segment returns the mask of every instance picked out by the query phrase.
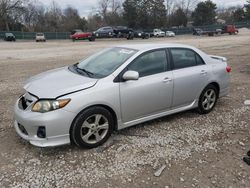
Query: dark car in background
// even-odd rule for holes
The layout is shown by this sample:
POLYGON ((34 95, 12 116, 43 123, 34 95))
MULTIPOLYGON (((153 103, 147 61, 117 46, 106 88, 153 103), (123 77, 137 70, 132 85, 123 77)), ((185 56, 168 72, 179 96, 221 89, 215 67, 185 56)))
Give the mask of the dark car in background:
POLYGON ((147 39, 150 38, 150 33, 149 33, 139 30, 135 31, 134 32, 134 37, 137 38, 147 39))
POLYGON ((5 33, 4 38, 5 41, 16 41, 16 38, 14 34, 12 33, 5 33))
POLYGON ((134 33, 133 29, 129 28, 125 26, 117 26, 113 28, 115 36, 118 38, 127 38, 129 41, 129 39, 133 39, 134 37, 134 33))
POLYGON ((203 34, 203 30, 199 28, 193 28, 193 35, 195 35, 199 36, 203 34))
POLYGON ((134 33, 132 29, 125 26, 117 26, 113 27, 109 26, 105 26, 107 27, 102 27, 95 31, 93 33, 96 38, 114 38, 112 37, 121 38, 133 39, 134 37, 134 33))
POLYGON ((112 27, 106 26, 108 27, 102 27, 97 30, 93 32, 93 35, 97 38, 110 38, 114 36, 114 31, 112 27))

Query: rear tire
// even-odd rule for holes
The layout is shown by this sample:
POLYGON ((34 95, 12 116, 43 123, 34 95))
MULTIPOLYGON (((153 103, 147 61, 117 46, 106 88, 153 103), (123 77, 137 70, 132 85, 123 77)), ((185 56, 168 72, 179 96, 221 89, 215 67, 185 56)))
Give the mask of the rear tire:
POLYGON ((95 41, 95 37, 93 36, 92 35, 89 39, 90 43, 91 42, 95 41))
POLYGON ((70 133, 71 141, 75 143, 78 146, 84 148, 94 148, 99 146, 106 142, 109 137, 110 137, 113 130, 114 124, 114 120, 112 114, 106 109, 102 107, 96 106, 97 107, 92 107, 80 113, 75 119, 71 127, 70 133))
POLYGON ((201 114, 207 114, 211 112, 216 105, 218 98, 219 94, 218 90, 215 86, 210 84, 203 90, 199 98, 198 107, 198 112, 201 114))

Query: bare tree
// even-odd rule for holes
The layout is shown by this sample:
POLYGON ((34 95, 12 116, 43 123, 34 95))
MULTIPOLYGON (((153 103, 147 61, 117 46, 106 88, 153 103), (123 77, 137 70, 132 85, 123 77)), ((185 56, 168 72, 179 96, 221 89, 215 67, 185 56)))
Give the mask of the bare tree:
POLYGON ((38 13, 37 6, 34 6, 36 5, 32 3, 28 3, 28 4, 25 8, 24 15, 23 13, 23 18, 25 25, 29 31, 34 31, 34 27, 37 21, 37 15, 38 13))
POLYGON ((24 1, 22 0, 0 0, 0 21, 4 23, 1 24, 4 24, 7 31, 9 31, 9 25, 12 17, 21 12, 24 11, 24 1))
POLYGON ((109 5, 110 0, 99 0, 99 11, 100 15, 103 17, 105 23, 107 23, 107 16, 109 5))
POLYGON ((172 14, 175 4, 175 0, 165 0, 167 15, 168 16, 170 16, 172 14))
POLYGON ((99 13, 102 17, 104 21, 104 24, 109 24, 113 22, 121 15, 121 10, 120 12, 122 5, 121 0, 99 0, 99 13))
POLYGON ((187 16, 190 11, 195 8, 197 4, 199 1, 200 0, 180 0, 179 4, 178 2, 179 8, 180 8, 185 12, 186 16, 187 16))
POLYGON ((47 25, 48 29, 55 32, 59 30, 61 26, 62 20, 62 11, 58 4, 54 1, 52 1, 52 4, 51 2, 50 7, 48 11, 46 12, 45 16, 46 22, 47 20, 47 25))
POLYGON ((110 0, 111 7, 111 11, 112 13, 116 13, 120 11, 119 10, 121 9, 121 4, 122 4, 120 0, 110 0))
POLYGON ((167 18, 166 16, 167 21, 167 25, 172 25, 170 24, 171 20, 171 17, 175 12, 177 9, 177 4, 176 0, 165 0, 166 12, 167 18))

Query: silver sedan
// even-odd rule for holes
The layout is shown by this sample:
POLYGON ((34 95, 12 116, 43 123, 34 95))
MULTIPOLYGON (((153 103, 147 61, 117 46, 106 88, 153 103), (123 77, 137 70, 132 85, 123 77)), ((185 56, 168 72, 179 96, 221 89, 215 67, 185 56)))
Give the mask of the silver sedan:
POLYGON ((228 94, 229 82, 229 73, 232 69, 227 65, 226 58, 208 55, 196 48, 179 44, 149 45, 142 44, 138 45, 125 45, 106 49, 74 65, 53 70, 40 74, 29 79, 24 86, 26 92, 17 101, 15 107, 15 130, 23 139, 27 140, 32 144, 41 147, 55 146, 72 143, 82 147, 92 148, 103 144, 110 136, 113 130, 118 130, 160 117, 195 108, 202 114, 206 114, 212 111, 216 104, 218 98, 228 94))

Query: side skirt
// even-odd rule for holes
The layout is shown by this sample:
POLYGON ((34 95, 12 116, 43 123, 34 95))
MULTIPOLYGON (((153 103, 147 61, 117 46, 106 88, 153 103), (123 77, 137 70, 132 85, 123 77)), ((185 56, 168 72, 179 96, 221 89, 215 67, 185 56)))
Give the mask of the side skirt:
POLYGON ((197 107, 198 103, 196 99, 195 101, 194 101, 189 105, 174 109, 173 109, 155 114, 145 117, 134 120, 124 123, 120 122, 118 126, 118 130, 120 130, 137 124, 148 121, 158 118, 162 117, 176 113, 192 109, 196 107, 197 107))

